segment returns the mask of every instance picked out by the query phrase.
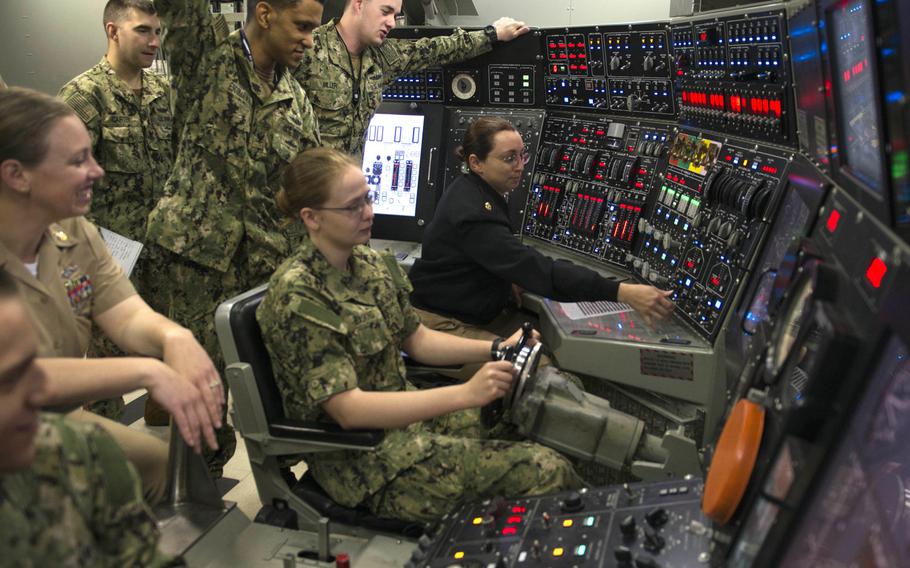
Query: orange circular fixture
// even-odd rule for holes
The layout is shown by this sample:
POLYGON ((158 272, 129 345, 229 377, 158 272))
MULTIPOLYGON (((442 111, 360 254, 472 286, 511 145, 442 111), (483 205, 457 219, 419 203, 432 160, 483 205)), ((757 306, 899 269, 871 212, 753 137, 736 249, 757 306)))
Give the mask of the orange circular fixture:
POLYGON ((742 398, 736 404, 723 429, 706 478, 702 509, 706 516, 721 524, 728 522, 738 507, 744 495, 754 468, 763 433, 765 412, 764 407, 742 398))

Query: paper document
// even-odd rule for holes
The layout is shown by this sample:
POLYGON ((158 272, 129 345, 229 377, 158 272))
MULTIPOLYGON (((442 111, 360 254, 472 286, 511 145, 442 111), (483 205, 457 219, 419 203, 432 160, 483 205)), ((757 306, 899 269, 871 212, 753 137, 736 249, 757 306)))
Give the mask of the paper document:
POLYGON ((597 301, 593 302, 560 303, 567 317, 573 320, 577 320, 601 316, 617 314, 631 311, 634 309, 629 305, 624 303, 607 301, 597 301))
POLYGON ((112 256, 121 266, 127 277, 130 277, 142 250, 144 245, 119 234, 99 226, 100 233, 112 256))

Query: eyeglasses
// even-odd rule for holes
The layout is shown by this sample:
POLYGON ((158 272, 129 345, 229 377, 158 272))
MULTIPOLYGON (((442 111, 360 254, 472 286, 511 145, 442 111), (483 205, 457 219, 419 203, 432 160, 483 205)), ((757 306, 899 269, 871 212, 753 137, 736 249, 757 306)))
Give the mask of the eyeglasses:
POLYGON ((345 207, 313 207, 314 210, 319 210, 338 211, 353 217, 358 217, 362 215, 366 207, 373 205, 373 194, 368 192, 363 198, 355 204, 345 207))
POLYGON ((499 159, 504 163, 509 166, 514 166, 520 161, 521 164, 525 165, 529 162, 530 158, 530 153, 526 150, 519 154, 517 153, 510 153, 504 156, 500 156, 499 159))

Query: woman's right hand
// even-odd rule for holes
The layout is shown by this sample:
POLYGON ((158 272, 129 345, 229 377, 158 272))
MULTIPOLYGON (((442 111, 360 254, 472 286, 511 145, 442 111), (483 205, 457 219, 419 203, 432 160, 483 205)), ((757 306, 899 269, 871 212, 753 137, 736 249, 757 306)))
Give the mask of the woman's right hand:
POLYGON ((463 386, 467 396, 468 407, 482 407, 504 396, 510 390, 515 374, 515 369, 510 361, 492 361, 484 364, 463 386))
POLYGON ((217 449, 217 443, 211 417, 208 411, 205 398, 196 386, 163 362, 153 359, 148 359, 149 366, 146 370, 146 384, 149 395, 163 406, 173 418, 184 440, 197 453, 201 453, 201 441, 203 437, 210 448, 217 449))

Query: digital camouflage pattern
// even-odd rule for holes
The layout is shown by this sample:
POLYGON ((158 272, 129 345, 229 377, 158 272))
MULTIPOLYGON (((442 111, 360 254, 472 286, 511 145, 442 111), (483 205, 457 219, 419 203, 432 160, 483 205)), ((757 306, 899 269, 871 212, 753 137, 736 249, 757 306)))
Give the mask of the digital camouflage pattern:
MULTIPOLYGON (((368 391, 399 391, 415 389, 406 379, 400 346, 419 326, 418 316, 407 300, 411 285, 391 255, 381 255, 364 246, 355 247, 347 274, 332 267, 309 239, 305 237, 296 254, 286 261, 272 278, 267 294, 257 312, 287 417, 300 420, 332 421, 320 406, 328 398, 356 387, 368 391)), ((421 521, 438 518, 461 501, 501 495, 539 494, 579 486, 580 482, 568 462, 556 452, 535 444, 482 439, 489 435, 481 425, 477 408, 386 431, 384 439, 375 451, 341 451, 306 455, 305 459, 315 479, 335 501, 350 508, 362 503, 379 515, 421 521)))
MULTIPOLYGON (((230 33, 224 16, 211 14, 208 0, 157 0, 155 6, 167 32, 164 41, 176 92, 175 119, 181 134, 173 170, 165 186, 165 193, 149 217, 147 239, 180 257, 165 253, 167 269, 160 271, 151 292, 167 299, 170 318, 189 328, 207 351, 220 372, 225 372, 214 328, 214 311, 220 302, 265 281, 290 252, 294 234, 283 229, 275 200, 284 168, 300 151, 319 144, 316 118, 302 88, 288 72, 279 71, 280 80, 273 90, 259 79, 244 52, 239 32, 230 33)), ((216 478, 232 455, 236 442, 232 428, 226 423, 216 435, 221 449, 214 455, 207 454, 209 466, 216 478)))
POLYGON ((17 567, 150 566, 174 565, 172 561, 160 553, 157 547, 159 535, 155 521, 143 500, 137 476, 114 441, 97 426, 66 421, 46 414, 41 421, 36 440, 37 452, 33 464, 26 470, 0 475, 0 524, 3 528, 0 538, 0 564, 17 567))
POLYGON ((223 16, 211 14, 208 0, 159 0, 154 4, 167 31, 164 41, 176 93, 175 121, 181 132, 174 168, 165 186, 165 193, 152 212, 148 224, 148 239, 200 265, 223 273, 233 262, 241 242, 247 242, 247 265, 241 268, 252 279, 264 282, 291 250, 288 234, 281 229, 275 198, 284 168, 300 151, 319 144, 316 118, 302 88, 288 72, 281 72, 277 86, 271 91, 257 76, 243 50, 239 30, 231 33, 223 16))
POLYGON ((96 224, 137 241, 144 241, 148 216, 162 194, 165 181, 170 174, 173 164, 173 120, 170 88, 165 77, 146 70, 142 72, 142 95, 135 94, 117 75, 105 57, 98 64, 64 85, 58 96, 72 108, 84 123, 91 137, 93 153, 106 174, 95 186, 90 219, 96 224))
MULTIPOLYGON (((84 123, 91 137, 93 154, 105 171, 105 176, 96 183, 90 219, 97 224, 136 241, 144 242, 148 215, 163 193, 163 186, 173 167, 174 140, 171 90, 166 78, 148 70, 142 70, 142 92, 138 95, 117 75, 105 56, 99 63, 64 85, 58 96, 72 108, 84 123)), ((165 313, 168 308, 148 293, 150 276, 162 268, 155 261, 161 254, 154 254, 156 247, 145 245, 130 279, 154 310, 165 313)), ((93 412, 115 420, 119 420, 125 406, 122 397, 92 403, 87 407, 93 412)), ((97 357, 126 355, 103 335, 94 334, 90 354, 97 357)))
POLYGON ((458 29, 453 35, 416 40, 386 39, 381 46, 367 48, 362 54, 359 81, 355 81, 355 75, 347 49, 336 29, 336 21, 331 21, 314 30, 314 49, 307 51, 301 64, 294 74, 306 90, 318 117, 319 131, 325 145, 356 156, 362 155, 365 134, 372 116, 382 100, 382 90, 394 83, 398 76, 478 56, 491 50, 490 41, 483 31, 467 32, 458 29), (359 82, 359 101, 354 102, 353 91, 359 82))

